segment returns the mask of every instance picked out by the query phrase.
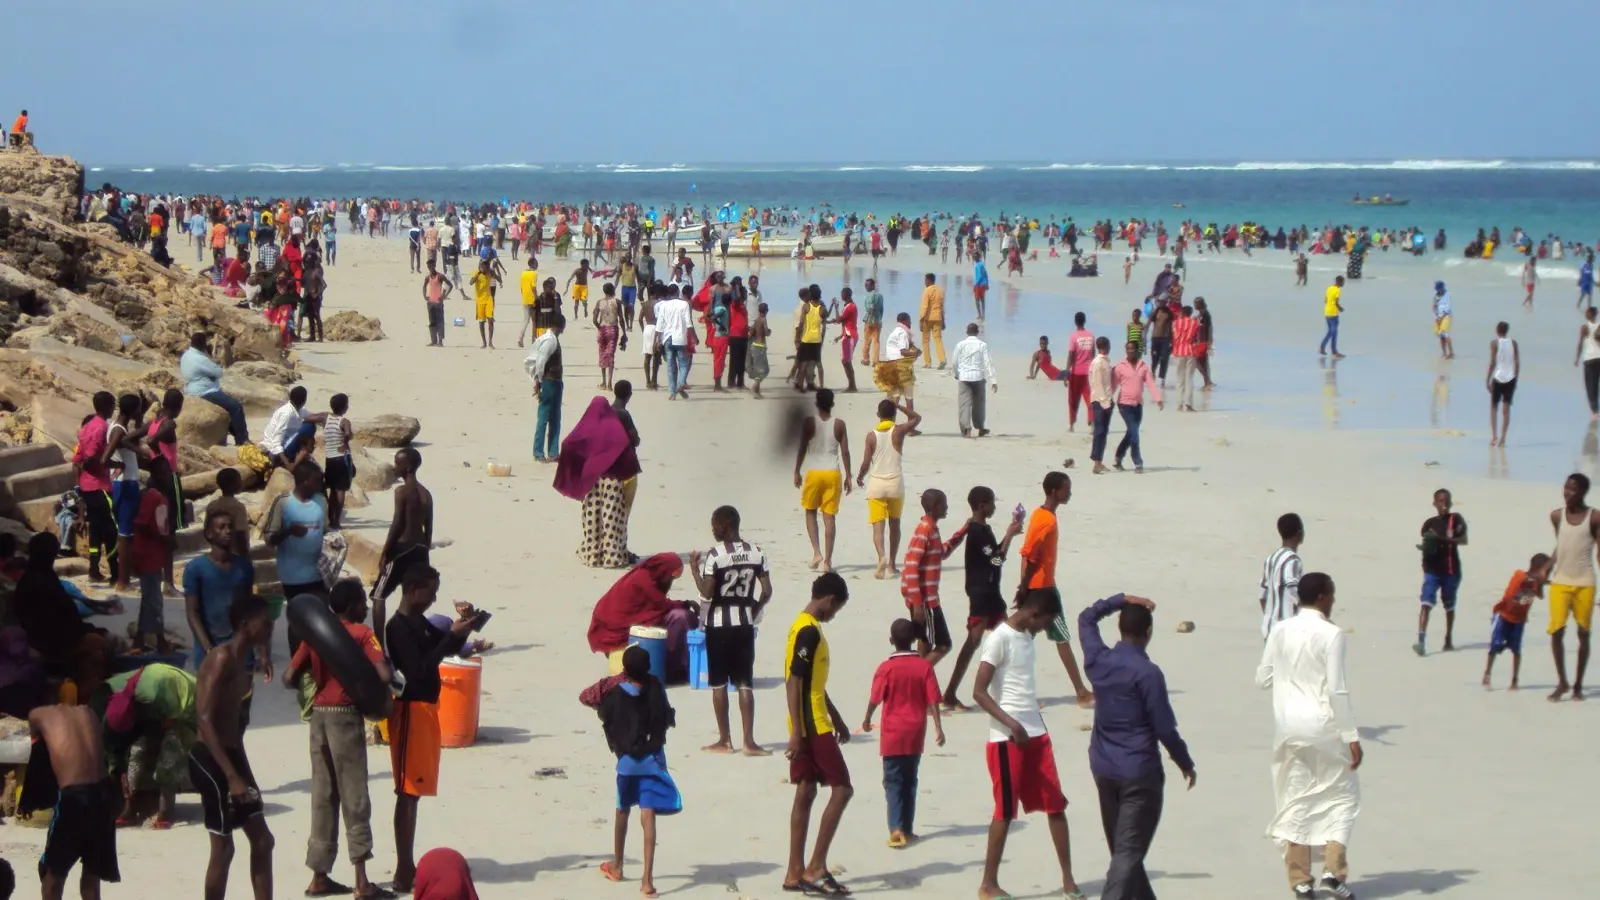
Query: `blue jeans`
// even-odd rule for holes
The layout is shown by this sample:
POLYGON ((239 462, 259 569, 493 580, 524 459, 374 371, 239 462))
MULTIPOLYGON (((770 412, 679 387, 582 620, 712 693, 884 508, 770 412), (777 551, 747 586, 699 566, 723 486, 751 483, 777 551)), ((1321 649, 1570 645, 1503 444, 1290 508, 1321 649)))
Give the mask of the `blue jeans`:
POLYGON ((559 441, 561 426, 561 407, 563 388, 563 381, 545 379, 541 384, 533 446, 534 459, 555 458, 559 453, 559 441))
POLYGON ((1319 348, 1321 352, 1326 352, 1330 344, 1334 354, 1338 354, 1337 342, 1339 323, 1339 316, 1327 316, 1326 321, 1326 332, 1319 348))
POLYGON ((1425 573, 1422 586, 1420 599, 1421 605, 1431 608, 1442 599, 1443 608, 1448 612, 1452 612, 1456 609, 1458 591, 1462 578, 1461 574, 1445 575, 1425 573))
POLYGON ((1139 404, 1132 405, 1118 404, 1118 410, 1126 427, 1126 432, 1116 451, 1116 461, 1120 464, 1126 454, 1131 450, 1134 466, 1142 468, 1142 456, 1140 448, 1139 428, 1142 421, 1143 405, 1139 404))
POLYGON ((1111 409, 1094 403, 1089 403, 1089 409, 1093 433, 1091 453, 1091 461, 1102 462, 1108 435, 1111 415, 1111 409))
POLYGON ((685 347, 668 344, 663 344, 667 360, 669 379, 669 395, 675 394, 687 385, 692 359, 688 354, 685 347))
POLYGON ((285 442, 282 456, 288 459, 293 460, 300 450, 308 448, 314 453, 317 434, 319 426, 314 423, 306 422, 285 442))
POLYGON ((914 833, 914 824, 920 755, 883 756, 883 781, 886 795, 888 825, 891 832, 914 833))
POLYGON ((229 415, 229 432, 233 437, 237 446, 248 442, 248 435, 245 412, 242 402, 219 389, 200 395, 201 398, 221 408, 229 415))

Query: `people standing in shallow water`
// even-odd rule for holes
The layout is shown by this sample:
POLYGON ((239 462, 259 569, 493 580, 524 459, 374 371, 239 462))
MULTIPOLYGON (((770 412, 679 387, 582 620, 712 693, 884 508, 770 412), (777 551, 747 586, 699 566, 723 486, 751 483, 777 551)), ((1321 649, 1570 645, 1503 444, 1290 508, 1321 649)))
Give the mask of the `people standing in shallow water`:
POLYGON ((1496 338, 1491 341, 1486 386, 1490 395, 1491 446, 1504 446, 1511 415, 1511 407, 1520 371, 1520 352, 1517 342, 1509 337, 1509 324, 1502 321, 1496 325, 1496 338), (1498 426, 1496 420, 1497 409, 1500 414, 1498 426))

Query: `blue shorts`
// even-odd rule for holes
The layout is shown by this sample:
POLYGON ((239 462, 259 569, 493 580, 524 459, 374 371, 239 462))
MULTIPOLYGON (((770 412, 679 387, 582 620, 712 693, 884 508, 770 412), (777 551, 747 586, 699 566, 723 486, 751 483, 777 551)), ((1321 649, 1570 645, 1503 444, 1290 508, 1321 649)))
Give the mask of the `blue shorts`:
POLYGON ((665 765, 664 754, 641 759, 627 756, 619 757, 617 768, 617 810, 628 810, 634 807, 653 811, 659 815, 676 814, 682 810, 682 797, 665 765))
POLYGON ((1514 655, 1520 656, 1523 635, 1525 623, 1513 623, 1496 614, 1493 618, 1490 641, 1489 654, 1492 656, 1509 649, 1514 655))
POLYGON ((1456 606, 1457 593, 1461 580, 1461 575, 1443 575, 1425 574, 1420 599, 1421 605, 1432 608, 1441 597, 1444 609, 1448 612, 1453 612, 1456 606))
POLYGON ((631 308, 635 305, 637 294, 637 288, 634 286, 624 286, 620 288, 621 302, 624 306, 631 308))
POLYGON ((140 484, 135 481, 115 480, 112 485, 112 509, 119 537, 132 537, 135 533, 135 525, 140 506, 140 484))

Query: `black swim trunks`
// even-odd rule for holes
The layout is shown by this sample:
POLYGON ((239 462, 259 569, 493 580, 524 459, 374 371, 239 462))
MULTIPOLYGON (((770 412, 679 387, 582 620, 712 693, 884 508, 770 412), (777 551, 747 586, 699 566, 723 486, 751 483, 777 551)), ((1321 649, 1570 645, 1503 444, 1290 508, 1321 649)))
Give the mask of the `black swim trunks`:
POLYGON ((107 780, 96 784, 75 785, 61 789, 51 822, 45 848, 38 865, 40 879, 49 874, 65 877, 75 865, 81 862, 84 875, 95 877, 104 882, 119 883, 120 874, 117 862, 115 816, 120 804, 119 789, 114 781, 107 780))
POLYGON ((204 744, 196 743, 191 750, 188 765, 191 780, 201 799, 205 830, 213 835, 226 836, 242 826, 248 819, 264 815, 263 803, 248 761, 241 748, 228 748, 224 751, 232 765, 246 783, 248 798, 242 802, 236 802, 229 794, 226 776, 209 749, 204 744))
POLYGON ((755 631, 753 626, 745 625, 709 627, 705 630, 705 642, 707 669, 709 684, 712 689, 728 686, 738 689, 752 688, 753 684, 753 668, 755 652, 755 631))
POLYGON ((385 559, 371 591, 371 596, 380 599, 386 599, 398 588, 402 585, 406 571, 414 567, 430 565, 429 547, 422 544, 402 544, 397 546, 392 555, 385 559))

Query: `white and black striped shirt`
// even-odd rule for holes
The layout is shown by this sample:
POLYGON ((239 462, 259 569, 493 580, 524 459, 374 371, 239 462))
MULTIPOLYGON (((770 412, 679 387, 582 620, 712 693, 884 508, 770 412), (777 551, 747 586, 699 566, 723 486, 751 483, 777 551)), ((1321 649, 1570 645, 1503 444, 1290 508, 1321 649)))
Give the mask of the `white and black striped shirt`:
POLYGON ((1279 547, 1264 562, 1261 583, 1261 597, 1264 607, 1261 629, 1263 638, 1267 637, 1275 625, 1295 615, 1299 602, 1298 587, 1302 574, 1302 561, 1297 552, 1285 547, 1279 547))
POLYGON ((707 553, 702 564, 702 575, 713 580, 713 591, 707 616, 707 628, 750 626, 756 624, 756 605, 759 599, 757 589, 761 578, 767 575, 769 570, 764 552, 757 545, 744 541, 713 545, 707 553))

